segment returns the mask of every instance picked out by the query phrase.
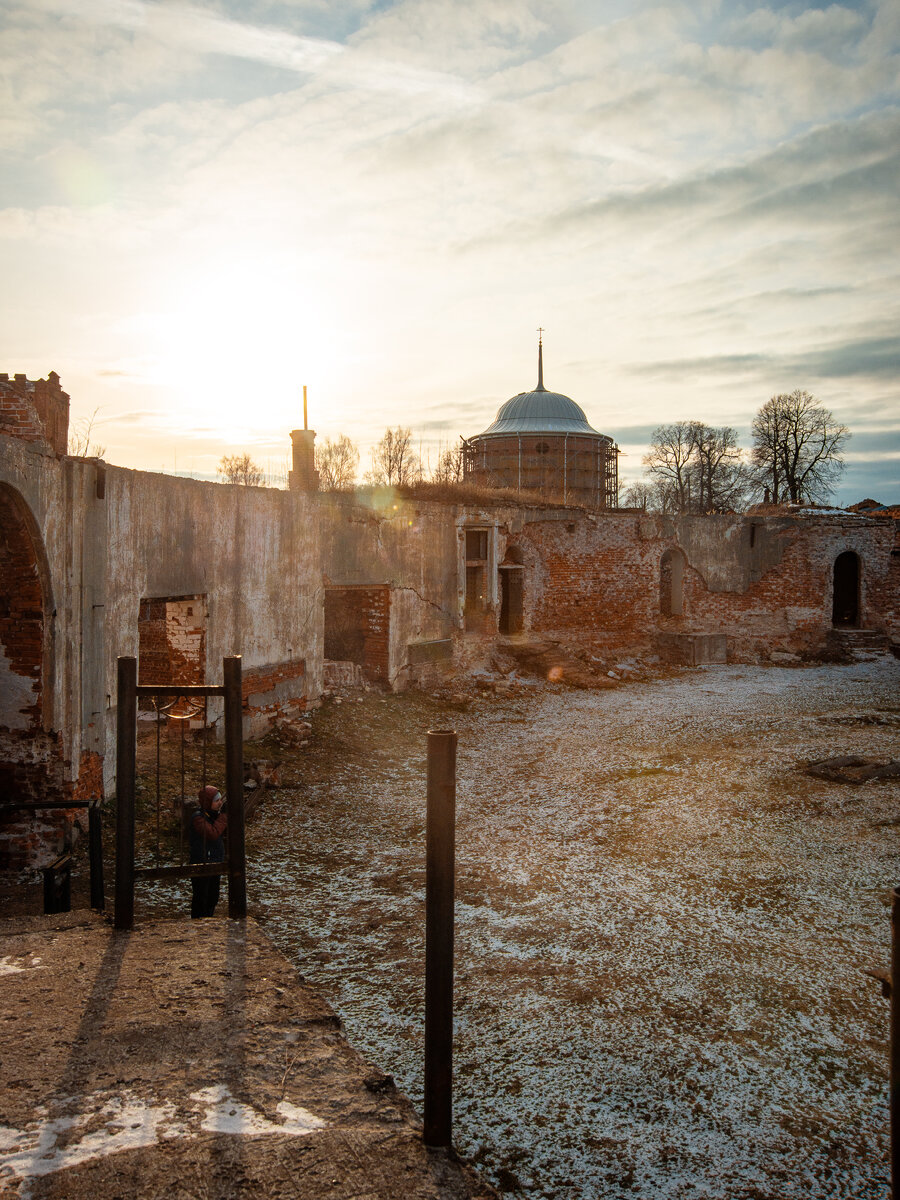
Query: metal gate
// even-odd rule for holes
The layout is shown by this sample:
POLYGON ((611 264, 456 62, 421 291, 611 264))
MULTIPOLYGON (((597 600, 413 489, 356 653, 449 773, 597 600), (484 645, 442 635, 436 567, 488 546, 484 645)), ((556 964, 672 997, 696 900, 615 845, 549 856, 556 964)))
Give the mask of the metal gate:
MULTIPOLYGON (((134 922, 134 890, 136 881, 228 875, 228 917, 239 919, 247 916, 246 891, 242 724, 242 676, 240 655, 223 658, 223 685, 137 685, 137 660, 133 657, 118 657, 116 794, 117 804, 115 903, 115 929, 132 929, 134 922), (138 699, 149 699, 157 713, 156 801, 158 830, 160 795, 159 730, 164 700, 199 706, 196 710, 204 712, 204 738, 208 697, 224 697, 225 793, 228 805, 226 856, 223 863, 159 863, 159 837, 157 833, 156 866, 135 867, 136 779, 138 699)), ((182 748, 182 795, 184 790, 184 757, 182 748)))

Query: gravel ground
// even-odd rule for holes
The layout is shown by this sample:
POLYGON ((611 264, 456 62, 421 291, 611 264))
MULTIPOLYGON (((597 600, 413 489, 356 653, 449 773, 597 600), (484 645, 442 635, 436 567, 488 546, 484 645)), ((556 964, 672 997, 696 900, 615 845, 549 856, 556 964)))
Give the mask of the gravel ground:
POLYGON ((456 1100, 456 1143, 505 1191, 531 1198, 804 1199, 887 1196, 887 1004, 863 968, 888 964, 889 890, 898 877, 899 782, 851 786, 810 778, 804 763, 838 754, 898 757, 900 662, 883 658, 851 665, 797 668, 715 667, 602 693, 547 687, 453 713, 422 697, 369 697, 360 705, 329 706, 318 716, 303 775, 268 798, 250 833, 253 905, 271 935, 341 1012, 351 1040, 421 1105, 424 888, 424 730, 453 721, 459 731, 456 1100))

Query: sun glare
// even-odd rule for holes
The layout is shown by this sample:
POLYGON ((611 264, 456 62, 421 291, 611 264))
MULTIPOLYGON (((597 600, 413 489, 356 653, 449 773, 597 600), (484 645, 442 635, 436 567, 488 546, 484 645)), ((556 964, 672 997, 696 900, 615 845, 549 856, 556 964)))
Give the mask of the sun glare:
POLYGON ((296 265, 257 255, 232 258, 183 273, 169 288, 170 305, 140 318, 151 343, 148 382, 165 389, 171 408, 166 415, 174 434, 207 436, 214 427, 226 442, 269 442, 274 431, 281 437, 302 419, 302 384, 311 383, 320 392, 336 390, 336 365, 346 361, 340 323, 332 319, 332 296, 306 281, 296 265))

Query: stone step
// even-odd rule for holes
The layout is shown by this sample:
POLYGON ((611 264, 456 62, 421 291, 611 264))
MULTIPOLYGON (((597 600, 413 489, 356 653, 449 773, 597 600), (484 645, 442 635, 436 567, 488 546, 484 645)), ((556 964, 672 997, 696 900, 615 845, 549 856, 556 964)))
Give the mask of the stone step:
POLYGON ((874 630, 847 628, 836 628, 831 631, 832 641, 847 652, 887 652, 890 648, 888 636, 883 632, 874 630))

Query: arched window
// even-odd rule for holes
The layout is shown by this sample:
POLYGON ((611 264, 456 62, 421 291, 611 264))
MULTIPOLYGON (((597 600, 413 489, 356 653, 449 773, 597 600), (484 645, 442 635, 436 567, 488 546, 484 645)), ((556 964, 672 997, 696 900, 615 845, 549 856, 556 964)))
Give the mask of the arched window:
POLYGON ((833 569, 833 591, 832 622, 834 626, 854 627, 859 625, 860 605, 860 579, 861 575, 860 560, 854 551, 845 551, 836 558, 833 569))
POLYGON ((665 551, 660 561, 659 593, 660 597, 660 612, 663 617, 683 616, 683 589, 684 557, 680 550, 670 548, 665 551))

